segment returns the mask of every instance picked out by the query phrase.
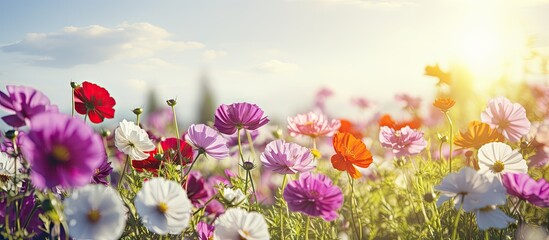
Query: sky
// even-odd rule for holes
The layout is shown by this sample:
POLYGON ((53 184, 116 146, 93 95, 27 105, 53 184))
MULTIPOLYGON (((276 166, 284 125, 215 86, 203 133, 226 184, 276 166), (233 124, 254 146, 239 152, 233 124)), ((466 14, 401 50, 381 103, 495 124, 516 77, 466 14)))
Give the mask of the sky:
POLYGON ((42 90, 62 111, 70 113, 71 93, 69 82, 90 81, 105 87, 116 100, 117 117, 131 116, 131 109, 145 106, 147 93, 153 89, 162 101, 177 97, 178 118, 187 123, 196 120, 201 82, 206 77, 215 95, 215 103, 249 102, 259 104, 271 118, 281 120, 312 108, 316 92, 323 88, 330 88, 334 93, 326 108, 338 116, 356 114, 349 101, 354 97, 364 97, 377 103, 378 108, 389 108, 394 102, 393 94, 406 93, 428 99, 434 95, 436 79, 424 76, 424 66, 439 63, 444 69, 459 60, 482 75, 491 76, 512 64, 521 69, 520 62, 508 60, 504 66, 500 59, 518 59, 523 53, 522 49, 529 36, 536 39, 535 48, 549 47, 549 39, 545 24, 549 21, 549 1, 542 0, 512 1, 479 0, 475 1, 439 0, 314 0, 156 1, 57 1, 36 2, 2 1, 0 5, 0 86, 2 92, 7 84, 26 85, 42 90))

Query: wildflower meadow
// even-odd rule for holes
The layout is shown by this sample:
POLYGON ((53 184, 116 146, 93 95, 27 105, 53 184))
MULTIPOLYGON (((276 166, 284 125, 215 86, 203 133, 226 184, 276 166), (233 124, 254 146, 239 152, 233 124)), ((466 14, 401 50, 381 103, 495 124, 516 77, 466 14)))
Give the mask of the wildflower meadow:
POLYGON ((393 104, 401 107, 398 117, 382 111, 367 111, 375 103, 366 96, 349 99, 350 104, 366 113, 359 121, 353 116, 338 119, 321 107, 325 98, 317 99, 316 107, 293 116, 287 116, 285 122, 273 122, 263 108, 249 101, 216 105, 212 122, 199 122, 184 126, 176 119, 189 113, 176 112, 177 100, 166 97, 164 107, 150 111, 143 108, 117 109, 117 102, 125 99, 109 94, 109 85, 101 86, 89 81, 67 83, 65 91, 72 91, 72 112, 62 112, 42 91, 31 86, 6 85, 0 93, 2 120, 9 128, 3 131, 0 146, 0 238, 5 239, 249 239, 549 239, 549 87, 543 83, 507 83, 500 92, 485 99, 461 93, 451 75, 436 66, 426 66, 425 80, 438 80, 434 101, 421 105, 423 99, 411 93, 396 94, 393 104), (115 120, 120 111, 132 112, 133 118, 115 120))

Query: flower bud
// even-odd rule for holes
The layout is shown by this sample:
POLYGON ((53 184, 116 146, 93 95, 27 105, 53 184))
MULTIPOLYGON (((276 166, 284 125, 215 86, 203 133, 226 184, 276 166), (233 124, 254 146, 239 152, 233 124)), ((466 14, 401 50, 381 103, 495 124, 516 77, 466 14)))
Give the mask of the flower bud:
POLYGON ((70 84, 71 88, 74 89, 78 88, 78 87, 81 85, 76 83, 76 82, 71 81, 70 84))
POLYGON ((272 133, 276 140, 277 139, 281 139, 283 138, 283 134, 282 129, 278 128, 277 129, 272 132, 272 133))
POLYGON ((105 129, 104 128, 101 132, 101 136, 107 138, 105 137, 109 137, 111 134, 111 132, 109 130, 105 129))
POLYGON ((143 113, 143 109, 141 108, 136 108, 131 111, 136 115, 139 115, 143 113))
POLYGON ((432 192, 427 192, 429 193, 425 193, 423 197, 424 201, 428 203, 432 203, 435 199, 436 197, 434 193, 432 192))
POLYGON ((174 99, 170 99, 166 101, 168 105, 168 106, 172 107, 176 105, 177 103, 178 102, 174 99))
POLYGON ((253 169, 255 167, 253 163, 249 161, 247 161, 243 163, 242 167, 246 170, 248 170, 248 171, 253 169))
POLYGON ((439 134, 441 133, 437 133, 437 135, 440 141, 443 142, 448 142, 448 137, 445 135, 439 134))
POLYGON ((18 135, 18 131, 16 130, 8 130, 7 132, 6 130, 5 137, 7 138, 11 140, 12 140, 16 139, 18 135))

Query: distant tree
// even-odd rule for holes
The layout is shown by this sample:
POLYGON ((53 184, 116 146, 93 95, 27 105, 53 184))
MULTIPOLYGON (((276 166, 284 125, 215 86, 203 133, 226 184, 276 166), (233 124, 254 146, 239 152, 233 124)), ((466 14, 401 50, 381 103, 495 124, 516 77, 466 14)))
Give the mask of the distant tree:
POLYGON ((216 106, 215 105, 214 94, 209 83, 209 79, 205 73, 199 79, 201 85, 199 106, 198 110, 199 122, 200 123, 208 124, 209 122, 213 122, 214 118, 215 110, 216 106))

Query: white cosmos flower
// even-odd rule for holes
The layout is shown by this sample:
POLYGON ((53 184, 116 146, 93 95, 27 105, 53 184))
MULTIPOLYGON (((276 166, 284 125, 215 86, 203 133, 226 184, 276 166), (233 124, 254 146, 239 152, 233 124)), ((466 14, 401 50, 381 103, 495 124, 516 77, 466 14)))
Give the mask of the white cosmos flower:
POLYGON ((477 208, 478 204, 476 201, 480 195, 483 195, 489 193, 494 193, 492 183, 485 175, 477 173, 474 169, 468 167, 464 167, 457 173, 451 173, 446 176, 439 185, 437 185, 434 189, 440 191, 440 196, 437 205, 439 206, 444 202, 454 197, 453 203, 458 210, 461 204, 464 211, 468 212, 477 208))
POLYGON ((74 191, 69 198, 64 199, 64 213, 67 219, 68 227, 70 236, 77 239, 118 239, 122 234, 125 227, 127 218, 126 209, 118 193, 111 188, 100 184, 87 185, 74 191))
POLYGON ((475 211, 476 215, 477 224, 480 230, 486 230, 490 228, 505 229, 511 223, 517 222, 516 220, 508 216, 503 212, 495 205, 487 205, 487 206, 480 208, 475 211))
MULTIPOLYGON (((13 190, 14 182, 14 176, 16 171, 16 167, 15 164, 16 160, 10 157, 4 153, 0 152, 0 189, 6 191, 8 191, 13 190)), ((17 188, 23 187, 22 186, 22 181, 18 181, 23 178, 22 174, 18 174, 17 184, 17 188)), ((21 163, 17 160, 17 165, 20 170, 21 167, 21 163)))
POLYGON ((181 185, 176 182, 167 180, 163 178, 153 178, 143 183, 142 189, 138 193, 135 199, 135 206, 143 224, 151 231, 160 235, 171 234, 179 234, 188 227, 189 223, 192 205, 181 185))
POLYGON ((501 179, 502 174, 507 173, 525 173, 529 170, 526 162, 518 151, 519 150, 514 150, 508 145, 504 143, 498 142, 491 142, 493 143, 488 143, 482 146, 478 151, 479 172, 481 172, 493 177, 494 176, 501 179))
POLYGON ((134 160, 142 160, 148 158, 149 154, 145 153, 145 151, 151 151, 155 149, 155 145, 153 144, 145 130, 137 126, 134 122, 128 121, 124 119, 123 121, 119 123, 119 127, 115 131, 115 146, 122 152, 130 156, 134 160))
POLYGON ((214 240, 238 240, 242 239, 253 240, 266 240, 270 239, 267 223, 262 215, 256 212, 248 212, 239 208, 230 208, 216 220, 214 224, 215 228, 214 235, 214 240))
POLYGON ((232 188, 224 188, 223 191, 223 197, 225 200, 233 205, 238 205, 245 200, 246 197, 240 189, 233 190, 232 188))

